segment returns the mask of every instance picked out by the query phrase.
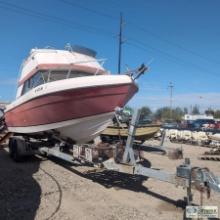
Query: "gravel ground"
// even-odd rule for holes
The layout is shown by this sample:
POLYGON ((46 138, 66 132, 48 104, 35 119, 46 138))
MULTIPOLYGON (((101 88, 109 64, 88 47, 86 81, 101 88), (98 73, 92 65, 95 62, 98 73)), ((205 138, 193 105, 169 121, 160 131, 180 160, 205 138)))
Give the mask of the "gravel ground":
MULTIPOLYGON (((112 172, 103 172, 86 174, 82 174, 77 167, 73 167, 57 160, 53 161, 38 157, 33 157, 22 163, 16 163, 12 162, 8 155, 7 149, 0 149, 0 219, 21 219, 29 220, 33 219, 40 220, 49 219, 60 220, 89 219, 106 220, 151 219, 159 219, 164 220, 171 219, 183 219, 183 215, 182 200, 185 194, 185 190, 176 187, 167 183, 163 183, 152 179, 142 179, 128 175, 124 175, 112 172)), ((207 148, 186 145, 182 145, 184 153, 184 157, 190 157, 193 166, 207 167, 220 177, 220 162, 206 161, 197 160, 197 156, 208 150, 207 148)), ((157 168, 166 170, 170 172, 175 172, 175 167, 183 162, 183 160, 170 160, 165 156, 149 153, 145 153, 145 157, 149 160, 149 166, 153 168, 157 168)), ((204 198, 204 205, 216 205, 220 208, 220 195, 211 191, 211 199, 204 198)), ((199 205, 200 197, 200 192, 194 192, 194 202, 199 205)), ((174 147, 178 145, 166 142, 165 146, 174 147)))

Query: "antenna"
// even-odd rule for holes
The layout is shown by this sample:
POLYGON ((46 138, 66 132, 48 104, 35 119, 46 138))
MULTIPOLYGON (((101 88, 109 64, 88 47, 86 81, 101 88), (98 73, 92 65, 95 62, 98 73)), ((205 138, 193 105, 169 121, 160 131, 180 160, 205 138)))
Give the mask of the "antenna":
POLYGON ((120 14, 120 22, 119 37, 119 43, 118 58, 118 74, 122 73, 121 72, 121 59, 122 47, 121 47, 123 43, 122 36, 123 21, 123 16, 121 12, 120 14))
POLYGON ((170 119, 172 119, 172 102, 173 90, 174 86, 172 82, 170 82, 168 86, 168 88, 170 91, 170 119))

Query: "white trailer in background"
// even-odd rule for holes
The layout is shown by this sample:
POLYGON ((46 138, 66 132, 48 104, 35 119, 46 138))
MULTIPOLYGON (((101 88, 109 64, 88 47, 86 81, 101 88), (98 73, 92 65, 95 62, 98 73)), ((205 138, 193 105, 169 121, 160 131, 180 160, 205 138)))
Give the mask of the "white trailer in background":
POLYGON ((205 119, 214 119, 214 117, 212 115, 200 114, 197 115, 185 114, 183 119, 186 120, 190 120, 205 119))

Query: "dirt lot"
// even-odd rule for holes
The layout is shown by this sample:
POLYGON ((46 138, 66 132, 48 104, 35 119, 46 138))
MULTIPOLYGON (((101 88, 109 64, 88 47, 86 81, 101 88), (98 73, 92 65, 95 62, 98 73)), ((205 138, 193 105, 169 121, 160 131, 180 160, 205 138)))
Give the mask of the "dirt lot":
MULTIPOLYGON (((183 219, 183 210, 181 201, 185 195, 185 191, 167 183, 162 183, 152 179, 145 180, 131 176, 107 172, 94 173, 84 175, 78 172, 77 168, 56 160, 51 161, 43 158, 37 157, 32 158, 23 163, 16 163, 12 162, 7 153, 7 149, 0 149, 0 219, 23 219, 28 220, 34 219, 38 220, 51 219, 63 220, 84 219, 116 220, 139 219, 183 219)), ((220 177, 220 162, 204 161, 197 160, 197 156, 207 150, 207 148, 186 145, 182 145, 184 152, 184 157, 190 157, 194 166, 198 166, 207 167, 220 177)), ((183 162, 183 160, 170 160, 165 156, 157 155, 150 153, 144 153, 149 160, 149 167, 164 169, 173 173, 176 166, 183 162)), ((204 204, 209 205, 216 205, 220 208, 220 194, 216 194, 212 191, 210 200, 204 199, 204 204)), ((194 192, 194 202, 199 204, 200 193, 194 192)), ((165 143, 172 147, 177 145, 177 144, 165 143)))

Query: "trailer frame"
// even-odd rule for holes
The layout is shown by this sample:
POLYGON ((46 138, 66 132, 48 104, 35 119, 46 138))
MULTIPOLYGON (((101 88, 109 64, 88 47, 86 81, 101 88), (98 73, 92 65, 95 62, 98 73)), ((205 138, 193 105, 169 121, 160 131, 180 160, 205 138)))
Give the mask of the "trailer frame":
MULTIPOLYGON (((192 167, 190 163, 190 159, 186 157, 184 163, 176 167, 176 173, 170 173, 163 170, 157 170, 143 166, 140 162, 142 160, 139 154, 136 153, 133 147, 134 143, 134 136, 141 112, 140 109, 134 112, 130 125, 127 139, 123 154, 120 161, 118 161, 119 149, 118 145, 110 145, 109 148, 113 151, 114 155, 110 159, 102 160, 98 157, 94 163, 93 159, 93 154, 96 149, 97 145, 93 144, 80 145, 74 144, 72 140, 66 140, 60 136, 55 132, 46 133, 41 136, 21 134, 13 134, 13 136, 9 138, 9 154, 16 162, 20 162, 23 158, 23 157, 35 154, 42 154, 48 156, 53 156, 68 162, 74 165, 83 165, 88 164, 103 169, 126 173, 152 178, 163 182, 167 182, 176 186, 180 186, 186 189, 186 196, 184 199, 187 205, 192 204, 193 197, 192 192, 192 188, 208 192, 212 189, 220 193, 220 178, 203 168, 192 167), (77 156, 73 154, 78 152, 77 156), (83 156, 79 154, 83 152, 83 156), (72 149, 72 155, 70 154, 72 149)), ((162 149, 166 148, 163 146, 165 135, 164 133, 160 147, 162 149)))

